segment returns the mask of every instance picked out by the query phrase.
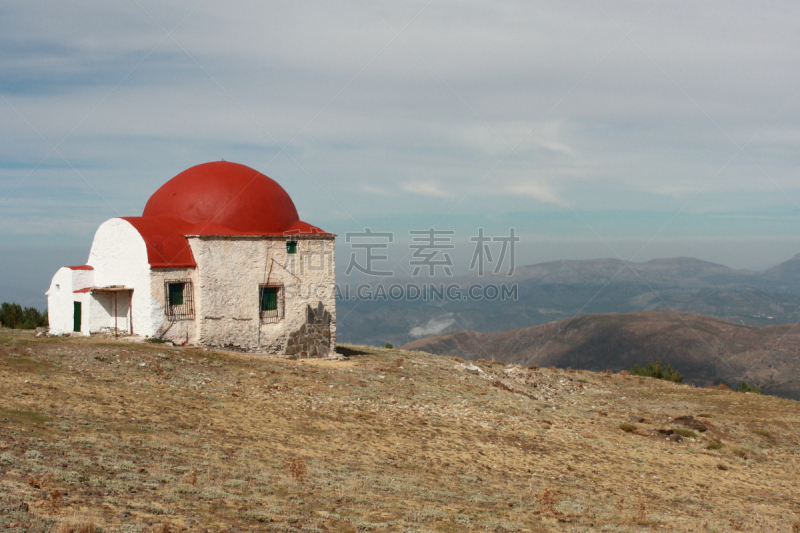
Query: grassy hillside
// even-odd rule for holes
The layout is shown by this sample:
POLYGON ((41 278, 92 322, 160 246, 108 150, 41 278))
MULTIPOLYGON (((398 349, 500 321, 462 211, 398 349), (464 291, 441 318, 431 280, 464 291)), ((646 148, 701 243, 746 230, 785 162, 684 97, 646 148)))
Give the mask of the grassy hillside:
POLYGON ((653 311, 638 313, 585 315, 543 325, 491 333, 463 331, 421 339, 403 347, 443 355, 502 360, 507 363, 577 368, 598 371, 606 369, 617 371, 645 365, 655 357, 670 363, 691 383, 701 387, 723 383, 732 387, 743 380, 761 387, 765 393, 800 400, 800 328, 790 324, 764 327, 746 326, 703 315, 668 311, 653 311))
POLYGON ((794 531, 800 530, 800 489, 797 485, 800 444, 800 404, 778 398, 705 389, 619 374, 518 367, 480 362, 477 369, 449 358, 422 353, 348 346, 347 361, 292 361, 262 356, 115 342, 111 339, 36 339, 23 332, 0 331, 0 524, 12 531, 419 531, 686 531, 794 531))

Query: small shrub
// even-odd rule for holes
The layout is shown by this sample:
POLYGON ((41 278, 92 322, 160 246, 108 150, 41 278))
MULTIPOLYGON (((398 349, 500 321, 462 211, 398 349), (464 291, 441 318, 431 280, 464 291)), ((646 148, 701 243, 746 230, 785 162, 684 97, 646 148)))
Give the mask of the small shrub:
POLYGON ((267 522, 272 522, 272 518, 269 514, 259 511, 245 510, 241 515, 243 519, 253 521, 264 523, 267 522))
POLYGON ((724 471, 729 470, 729 467, 723 463, 718 463, 716 466, 717 469, 720 470, 724 471))
POLYGON ((752 451, 744 448, 736 447, 732 449, 732 453, 737 456, 744 460, 753 459, 755 455, 752 451))
POLYGON ((635 509, 636 511, 636 519, 637 523, 642 524, 647 521, 646 510, 646 504, 644 499, 640 498, 637 502, 635 509))
POLYGON ((391 343, 386 343, 384 346, 384 348, 389 349, 393 349, 393 344, 391 343))
POLYGON ((541 506, 541 508, 535 512, 555 517, 561 516, 563 513, 554 507, 560 502, 559 491, 553 490, 546 488, 534 496, 535 502, 541 506))
POLYGON ((98 530, 94 520, 90 518, 86 520, 81 520, 71 519, 61 522, 58 529, 58 533, 94 533, 98 530))
POLYGON ((663 365, 659 358, 656 357, 654 360, 649 362, 646 367, 642 368, 636 365, 630 370, 630 374, 638 376, 652 377, 658 379, 670 381, 677 383, 681 383, 683 379, 682 375, 671 367, 671 364, 667 364, 666 369, 663 365))
POLYGON ((680 435, 685 438, 697 438, 698 435, 692 430, 685 428, 676 428, 672 431, 676 434, 680 435))
POLYGON ((706 445, 706 449, 713 450, 718 450, 722 449, 723 445, 722 443, 718 442, 710 442, 706 445))
POLYGON ((761 429, 758 429, 753 431, 753 433, 767 438, 772 438, 772 434, 769 431, 761 429))
POLYGON ((173 510, 167 507, 161 505, 157 503, 152 503, 147 507, 147 511, 152 514, 157 515, 169 514, 173 514, 173 510))
POLYGON ((637 427, 635 424, 629 423, 625 422, 627 423, 622 423, 619 425, 619 429, 630 433, 636 431, 637 427))
POLYGON ((290 473, 295 481, 299 482, 303 481, 307 474, 307 470, 306 463, 304 458, 300 456, 297 456, 290 459, 288 464, 288 468, 290 473))
POLYGON ((733 389, 735 392, 739 392, 744 393, 749 392, 760 395, 761 391, 759 387, 754 385, 749 385, 743 380, 740 384, 733 389))

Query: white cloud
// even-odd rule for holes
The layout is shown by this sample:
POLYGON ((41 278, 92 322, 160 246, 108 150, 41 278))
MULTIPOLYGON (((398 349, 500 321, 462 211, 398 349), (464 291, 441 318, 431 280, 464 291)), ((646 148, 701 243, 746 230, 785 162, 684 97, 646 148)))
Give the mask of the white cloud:
POLYGON ((449 198, 453 196, 453 194, 440 188, 437 184, 430 182, 409 182, 401 185, 401 188, 405 191, 415 195, 437 198, 449 198))
MULTIPOLYGON (((248 2, 209 3, 149 1, 117 5, 91 1, 47 5, 14 0, 4 3, 0 20, 0 93, 52 146, 70 134, 58 151, 106 197, 120 198, 122 214, 137 214, 156 186, 194 163, 224 158, 262 169, 289 190, 302 213, 328 213, 332 207, 358 219, 377 215, 394 216, 443 209, 419 198, 456 199, 476 187, 457 207, 473 214, 531 210, 531 199, 555 208, 599 210, 631 207, 673 209, 706 182, 720 209, 746 204, 754 193, 771 194, 775 206, 787 201, 781 189, 798 198, 797 168, 800 163, 800 100, 790 100, 800 82, 800 4, 785 1, 763 6, 741 0, 726 5, 661 2, 623 42, 620 37, 637 23, 655 4, 613 0, 577 8, 566 3, 534 5, 520 1, 430 4, 397 40, 394 36, 428 5, 422 1, 341 5, 280 1, 262 5, 248 2), (740 154, 717 179, 712 179, 729 157, 747 143, 748 155, 740 154), (367 202, 354 192, 393 198, 391 202, 367 202), (180 23, 170 39, 164 35, 180 23)), ((51 150, 25 122, 0 100, 0 191, 10 191, 22 170, 33 167, 51 150)), ((63 209, 55 219, 88 217, 79 196, 93 191, 63 192, 76 176, 47 185, 61 197, 63 209)))
POLYGON ((508 188, 508 193, 527 197, 546 203, 563 206, 567 204, 563 199, 559 198, 551 188, 545 185, 538 183, 531 182, 528 183, 513 185, 508 188))
POLYGON ((408 334, 415 338, 418 338, 435 335, 439 334, 456 322, 452 317, 452 313, 448 313, 441 317, 436 317, 429 320, 425 325, 412 328, 408 334))

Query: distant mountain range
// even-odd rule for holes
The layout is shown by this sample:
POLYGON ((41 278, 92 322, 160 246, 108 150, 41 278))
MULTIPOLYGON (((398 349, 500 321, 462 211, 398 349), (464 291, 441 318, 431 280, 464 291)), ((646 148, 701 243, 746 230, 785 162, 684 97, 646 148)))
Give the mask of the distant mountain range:
MULTIPOLYGON (((464 289, 473 283, 496 283, 517 284, 517 301, 484 300, 404 301, 338 301, 337 337, 339 341, 375 345, 390 342, 398 346, 422 337, 460 330, 491 332, 532 326, 590 313, 621 313, 658 310, 669 310, 706 314, 739 324, 760 326, 800 322, 800 253, 786 262, 762 272, 738 270, 692 258, 658 259, 640 263, 611 259, 553 261, 517 268, 513 276, 472 276, 433 280, 437 283, 456 283, 464 289)), ((428 282, 432 280, 414 279, 401 281, 428 282)))
POLYGON ((760 385, 766 393, 800 400, 800 326, 784 325, 757 327, 737 324, 702 315, 667 311, 654 311, 622 314, 592 314, 532 327, 488 333, 467 330, 421 339, 404 345, 401 349, 414 350, 475 360, 480 358, 522 364, 593 370, 627 370, 637 364, 643 366, 656 357, 670 364, 685 376, 687 382, 702 386, 724 383, 732 387, 743 380, 760 385))

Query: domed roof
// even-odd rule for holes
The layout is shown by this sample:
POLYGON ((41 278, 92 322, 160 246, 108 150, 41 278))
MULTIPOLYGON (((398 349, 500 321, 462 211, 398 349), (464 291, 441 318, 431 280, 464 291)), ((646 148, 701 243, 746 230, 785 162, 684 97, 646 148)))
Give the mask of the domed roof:
POLYGON ((318 236, 333 237, 333 235, 300 220, 293 202, 286 191, 277 183, 263 174, 247 166, 224 161, 201 164, 185 170, 167 182, 150 197, 141 217, 122 217, 139 232, 146 244, 149 264, 152 268, 191 267, 197 266, 186 236, 226 236, 249 235, 280 236, 318 236))
POLYGON ((299 221, 297 210, 289 195, 278 183, 256 170, 241 164, 221 161, 201 164, 183 171, 160 187, 150 198, 144 209, 143 217, 174 216, 192 223, 212 223, 245 233, 281 234, 299 221))

